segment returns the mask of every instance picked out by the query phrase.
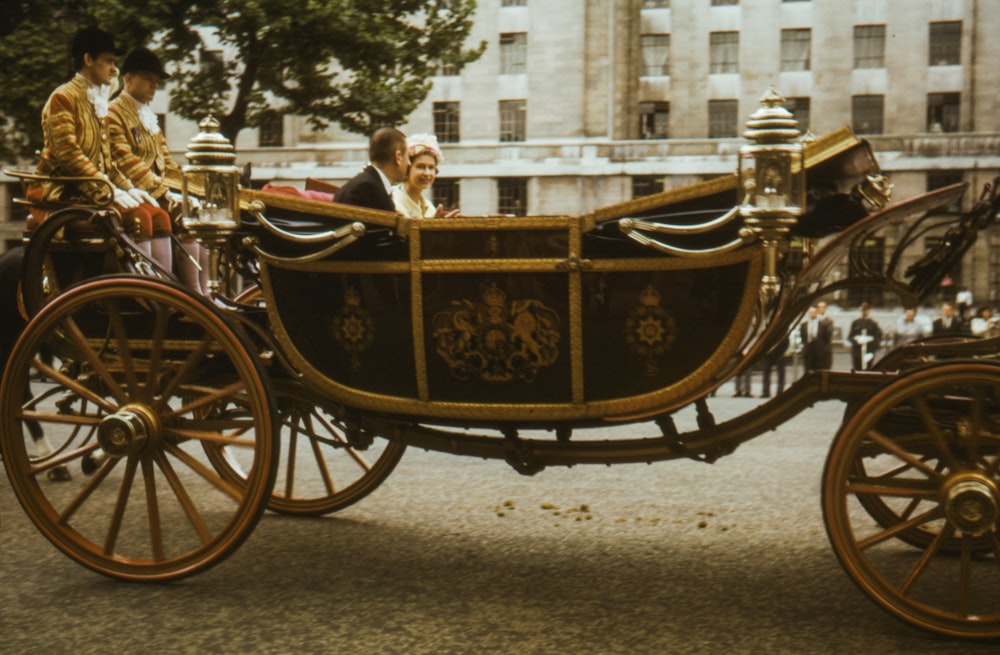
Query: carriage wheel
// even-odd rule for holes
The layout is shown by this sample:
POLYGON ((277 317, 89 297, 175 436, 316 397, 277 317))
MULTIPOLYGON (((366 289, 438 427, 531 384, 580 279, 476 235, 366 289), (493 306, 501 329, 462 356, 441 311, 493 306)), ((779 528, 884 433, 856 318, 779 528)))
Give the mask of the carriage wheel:
MULTIPOLYGON (((392 473, 405 451, 404 443, 373 438, 361 448, 355 439, 348 438, 350 428, 340 417, 342 410, 294 382, 275 380, 273 384, 275 403, 277 407, 281 446, 276 480, 268 508, 279 513, 295 515, 323 515, 345 508, 370 494, 392 473)), ((213 463, 223 475, 240 477, 244 475, 238 463, 229 456, 230 449, 207 443, 207 451, 213 463)))
POLYGON ((1000 637, 1000 502, 1000 367, 974 363, 955 363, 924 369, 905 377, 877 392, 848 419, 832 444, 823 476, 823 507, 827 533, 840 562, 855 581, 877 604, 907 622, 939 633, 965 637, 1000 637))
POLYGON ((180 578, 211 567, 232 553, 249 534, 262 514, 273 483, 278 448, 268 384, 243 335, 210 305, 175 285, 141 277, 106 277, 81 283, 42 309, 26 328, 10 359, 0 389, 3 460, 14 491, 30 519, 55 546, 81 564, 108 576, 129 580, 158 581, 180 578), (204 456, 203 443, 225 443, 248 474, 237 483, 219 475, 204 456), (223 401, 242 406, 240 415, 220 418, 201 411, 223 401), (48 482, 46 471, 67 464, 75 473, 69 482, 48 482), (32 433, 39 426, 55 448, 39 456, 32 433), (99 467, 90 475, 75 472, 95 455, 99 467))

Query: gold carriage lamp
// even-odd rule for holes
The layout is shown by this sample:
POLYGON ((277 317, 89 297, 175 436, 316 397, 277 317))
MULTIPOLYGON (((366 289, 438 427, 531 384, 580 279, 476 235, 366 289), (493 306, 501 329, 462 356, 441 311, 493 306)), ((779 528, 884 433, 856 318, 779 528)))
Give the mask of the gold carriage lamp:
POLYGON ((806 187, 804 148, 799 138, 801 134, 793 114, 783 106, 784 98, 772 87, 761 99, 759 108, 750 116, 743 136, 753 142, 739 148, 739 181, 743 196, 739 209, 746 229, 758 236, 765 250, 765 262, 761 289, 768 301, 774 297, 779 287, 777 268, 779 250, 786 244, 790 228, 805 211, 806 187))
POLYGON ((240 170, 235 164, 236 157, 233 145, 219 130, 220 124, 214 117, 208 116, 199 123, 200 131, 190 142, 186 156, 190 163, 183 167, 182 185, 183 205, 183 227, 208 249, 210 255, 208 288, 212 295, 216 295, 220 285, 218 274, 218 263, 222 245, 240 224, 239 188, 240 170))

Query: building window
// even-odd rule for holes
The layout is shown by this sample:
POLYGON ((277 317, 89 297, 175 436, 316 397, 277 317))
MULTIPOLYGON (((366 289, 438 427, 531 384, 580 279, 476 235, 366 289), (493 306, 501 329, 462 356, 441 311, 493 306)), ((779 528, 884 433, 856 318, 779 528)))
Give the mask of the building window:
POLYGON ((439 76, 456 76, 460 75, 460 67, 454 63, 446 62, 442 62, 439 66, 436 74, 439 76))
POLYGON ((858 134, 881 134, 883 130, 884 96, 880 95, 859 95, 852 97, 852 130, 858 134))
POLYGON ((445 102, 434 102, 432 111, 434 124, 434 131, 439 141, 443 143, 454 143, 460 141, 460 103, 456 101, 447 101, 445 102))
POLYGON ((435 206, 442 206, 445 210, 449 212, 460 208, 460 180, 456 178, 437 178, 432 188, 432 200, 435 206))
POLYGON ((527 216, 527 178, 499 178, 498 183, 498 213, 504 215, 523 216, 527 216))
POLYGON ((640 36, 641 41, 642 63, 641 76, 647 77, 654 76, 666 76, 670 74, 670 34, 644 34, 640 36))
POLYGON ((258 128, 258 143, 259 147, 280 147, 284 145, 283 117, 280 116, 275 118, 267 120, 261 123, 258 128))
POLYGON ((527 6, 527 0, 502 0, 501 7, 527 6))
POLYGON ((709 100, 709 138, 728 138, 737 136, 737 131, 738 123, 737 112, 738 104, 736 100, 709 100))
MULTIPOLYGON (((934 171, 926 173, 926 191, 931 191, 963 182, 963 171, 956 171, 945 170, 943 171, 934 171)), ((959 213, 961 210, 961 202, 959 198, 944 209, 952 213, 959 213)))
POLYGON ((884 68, 885 36, 885 25, 858 25, 854 27, 854 69, 884 68))
POLYGON ((647 175, 642 176, 632 176, 632 197, 637 198, 650 195, 664 191, 665 187, 665 181, 663 176, 647 175))
POLYGON ((943 66, 960 64, 961 43, 961 31, 962 25, 961 21, 948 21, 944 22, 930 22, 929 66, 943 66))
POLYGON ((928 95, 927 114, 927 131, 932 132, 959 132, 960 93, 933 93, 928 95))
POLYGON ((811 69, 811 29, 781 29, 781 71, 806 71, 811 69))
POLYGON ((738 5, 740 0, 711 0, 711 6, 719 6, 738 5))
POLYGON ((710 33, 710 73, 738 73, 739 51, 739 31, 727 31, 710 33))
POLYGON ((526 72, 527 54, 527 33, 523 32, 500 34, 500 74, 522 74, 526 72))
POLYGON ((805 134, 810 128, 810 98, 806 97, 794 97, 785 99, 785 107, 792 112, 798 123, 798 128, 805 134))
POLYGON ((639 106, 640 119, 639 134, 641 139, 663 139, 668 138, 669 126, 669 110, 670 106, 668 102, 641 102, 639 106))
POLYGON ((670 8, 670 0, 643 0, 642 9, 670 8))
POLYGON ((518 100, 503 100, 499 102, 500 122, 500 142, 511 142, 524 141, 526 136, 526 101, 522 99, 518 100))

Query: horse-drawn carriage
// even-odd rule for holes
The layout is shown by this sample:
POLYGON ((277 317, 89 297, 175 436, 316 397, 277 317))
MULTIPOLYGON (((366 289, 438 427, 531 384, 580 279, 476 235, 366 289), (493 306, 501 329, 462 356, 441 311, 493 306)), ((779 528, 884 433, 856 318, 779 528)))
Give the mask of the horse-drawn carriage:
POLYGON ((529 475, 551 466, 644 462, 688 458, 711 462, 822 399, 845 400, 846 414, 831 447, 822 482, 824 517, 832 546, 847 572, 876 603, 907 622, 951 636, 1000 637, 1000 376, 996 341, 971 338, 917 342, 888 353, 871 372, 810 371, 782 393, 738 418, 718 423, 709 409, 710 393, 774 349, 817 298, 848 287, 878 287, 913 305, 925 298, 998 213, 997 189, 988 187, 970 212, 955 216, 935 212, 963 195, 963 184, 893 203, 868 145, 845 129, 805 143, 789 137, 795 123, 772 101, 750 121, 754 144, 743 149, 739 173, 574 216, 478 217, 415 220, 377 211, 236 188, 232 149, 205 122, 178 188, 203 200, 184 214, 190 231, 213 250, 213 298, 195 296, 141 257, 109 208, 67 207, 54 212, 26 241, 23 298, 30 320, 7 363, 0 392, 3 458, 12 487, 29 517, 56 547, 85 566, 115 578, 156 581, 180 578, 219 563, 248 536, 264 510, 321 515, 363 498, 390 474, 407 445, 504 461, 529 475), (889 226, 900 236, 884 270, 871 270, 858 257, 861 242, 889 226), (931 228, 945 234, 938 248, 904 269, 901 253, 931 228), (589 430, 619 423, 636 423, 636 438, 594 439, 589 430), (697 411, 698 429, 682 433, 672 416, 690 405, 697 411), (855 258, 852 275, 829 283, 828 274, 845 256, 855 258), (68 465, 71 480, 53 483, 46 474, 68 465), (792 257, 792 238, 807 244, 792 257))

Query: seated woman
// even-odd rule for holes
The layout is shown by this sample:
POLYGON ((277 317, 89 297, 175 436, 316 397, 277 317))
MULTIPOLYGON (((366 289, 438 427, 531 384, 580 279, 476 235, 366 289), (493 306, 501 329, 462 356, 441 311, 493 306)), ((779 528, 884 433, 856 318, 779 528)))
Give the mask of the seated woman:
POLYGON ((437 217, 451 217, 459 215, 458 209, 447 213, 442 205, 435 207, 426 199, 425 192, 429 190, 435 181, 439 164, 443 159, 436 136, 429 134, 420 134, 407 137, 407 145, 410 161, 405 180, 393 187, 393 199, 397 211, 406 216, 414 218, 437 217))

